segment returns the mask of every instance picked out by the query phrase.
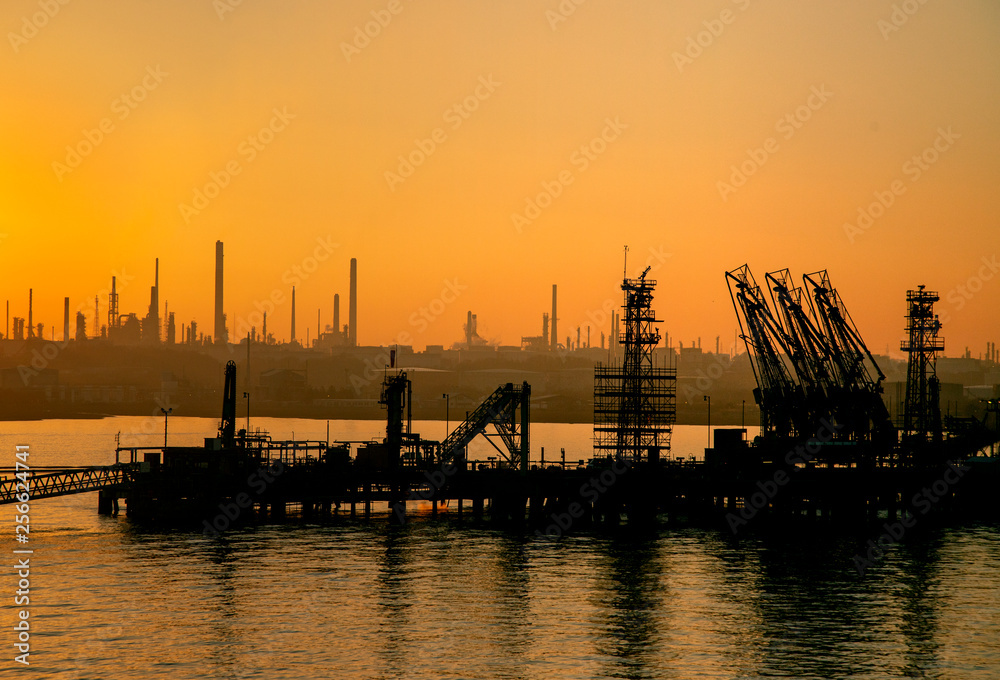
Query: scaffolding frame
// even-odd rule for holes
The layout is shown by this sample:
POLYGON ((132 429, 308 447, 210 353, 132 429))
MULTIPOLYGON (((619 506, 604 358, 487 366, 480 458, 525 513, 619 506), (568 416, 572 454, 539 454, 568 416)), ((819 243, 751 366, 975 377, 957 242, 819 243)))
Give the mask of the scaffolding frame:
POLYGON ((623 279, 624 305, 624 329, 618 339, 624 355, 621 363, 599 364, 595 367, 594 400, 594 451, 622 461, 659 460, 661 450, 670 451, 671 428, 676 418, 676 367, 654 366, 652 351, 662 339, 654 324, 661 322, 655 316, 651 304, 656 282, 645 278, 651 268, 647 267, 637 279, 623 279))

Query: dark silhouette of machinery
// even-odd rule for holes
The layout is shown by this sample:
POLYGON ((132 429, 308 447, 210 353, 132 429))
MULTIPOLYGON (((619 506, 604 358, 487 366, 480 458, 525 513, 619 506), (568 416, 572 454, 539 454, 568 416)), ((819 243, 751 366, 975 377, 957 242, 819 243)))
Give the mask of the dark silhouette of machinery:
POLYGON ((222 448, 231 448, 235 445, 236 435, 236 363, 230 359, 227 363, 225 370, 225 380, 224 385, 222 418, 219 430, 222 448))
POLYGON ((804 439, 815 438, 833 444, 850 443, 850 447, 825 447, 842 462, 872 461, 877 456, 889 455, 896 443, 897 434, 881 396, 885 377, 861 336, 825 270, 803 276, 804 287, 796 286, 787 268, 766 274, 770 304, 747 265, 725 274, 757 384, 753 394, 761 412, 761 436, 766 440, 804 439))

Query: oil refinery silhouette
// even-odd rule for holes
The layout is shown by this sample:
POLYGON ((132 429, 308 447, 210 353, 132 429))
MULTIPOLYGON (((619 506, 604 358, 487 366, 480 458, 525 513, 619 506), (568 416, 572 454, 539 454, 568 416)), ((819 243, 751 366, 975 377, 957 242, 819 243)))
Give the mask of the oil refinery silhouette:
MULTIPOLYGON (((0 357, 0 418, 93 417, 108 415, 155 415, 165 406, 182 415, 216 417, 221 394, 218 375, 231 358, 240 366, 243 391, 252 395, 255 415, 381 419, 380 384, 392 349, 398 365, 421 378, 414 387, 412 409, 417 418, 443 419, 443 393, 457 413, 472 409, 494 389, 497 370, 516 383, 533 384, 533 419, 552 422, 590 422, 595 408, 593 377, 594 366, 623 358, 621 310, 609 304, 597 306, 561 338, 557 285, 553 283, 551 309, 541 314, 540 334, 520 338, 520 344, 504 345, 481 336, 478 315, 471 309, 452 346, 430 345, 417 352, 408 333, 400 333, 394 345, 363 345, 358 342, 358 261, 351 258, 346 323, 342 323, 339 292, 332 295, 332 313, 316 310, 316 324, 299 333, 295 286, 253 306, 255 311, 236 320, 225 313, 223 242, 215 243, 214 316, 210 333, 195 318, 178 324, 177 313, 162 302, 157 259, 146 314, 124 310, 121 285, 131 286, 132 276, 111 277, 109 289, 92 299, 75 303, 75 327, 71 333, 71 300, 64 298, 61 340, 56 337, 56 325, 34 321, 34 290, 26 290, 27 313, 11 318, 9 301, 0 357), (291 320, 287 341, 279 340, 268 312, 280 305, 290 306, 291 320)), ((676 422, 703 425, 708 416, 704 397, 711 395, 713 421, 718 424, 742 424, 760 421, 759 401, 751 398, 761 369, 742 340, 715 338, 714 349, 702 346, 701 337, 685 342, 666 333, 650 351, 656 362, 676 369, 676 422)), ((961 357, 946 358, 935 353, 936 395, 946 416, 985 418, 985 400, 999 397, 1000 355, 994 342, 986 342, 986 351, 975 358, 967 347, 961 357)), ((874 354, 881 371, 882 396, 890 419, 899 426, 904 421, 909 362, 874 354)), ((784 357, 798 347, 779 346, 784 357)), ((768 391, 785 387, 768 383, 768 391)), ((802 342, 813 343, 808 332, 802 342)))
MULTIPOLYGON (((766 295, 746 264, 725 274, 755 384, 750 393, 759 411, 760 433, 750 439, 747 427, 716 427, 700 461, 673 455, 670 433, 677 420, 677 366, 656 356, 661 337, 652 303, 656 286, 648 266, 638 277, 622 279, 622 315, 613 318, 615 354, 591 369, 594 455, 574 465, 533 457, 530 431, 534 407, 530 382, 503 381, 439 441, 413 431, 413 386, 423 374, 399 367, 395 348, 382 372, 377 402, 385 411, 385 436, 380 442, 276 440, 260 429, 237 429, 237 362, 226 361, 219 433, 196 446, 117 446, 115 465, 44 471, 33 480, 33 498, 99 491, 99 512, 116 514, 123 499, 129 515, 139 520, 172 522, 211 517, 214 508, 233 509, 203 520, 205 532, 223 532, 231 523, 284 518, 290 513, 310 520, 373 515, 373 504, 384 504, 392 521, 405 521, 408 502, 428 502, 435 517, 441 508, 453 508, 459 520, 468 501, 472 518, 504 524, 544 526, 546 536, 593 523, 646 523, 665 513, 673 520, 701 521, 724 516, 734 532, 757 516, 757 522, 894 520, 914 493, 932 493, 939 515, 978 519, 998 512, 990 492, 1000 478, 996 446, 1000 438, 1000 399, 985 399, 983 417, 942 414, 937 355, 945 349, 934 307, 939 296, 921 286, 907 293, 906 337, 900 348, 909 355, 900 426, 883 397, 885 376, 825 270, 805 275, 800 287, 787 269, 768 273, 766 295), (470 456, 469 443, 485 435, 499 455, 482 460, 470 456), (270 471, 269 483, 248 495, 247 480, 270 471), (966 477, 961 485, 944 484, 950 470, 966 477)), ((16 500, 16 477, 0 483, 0 503, 16 500)), ((355 300, 357 263, 352 261, 351 300, 355 300)), ((357 336, 348 327, 340 337, 349 343, 357 336)), ((554 287, 551 323, 558 320, 554 287)), ((470 344, 474 325, 465 328, 470 344)), ((144 321, 157 318, 152 308, 144 321)), ((217 251, 221 278, 221 243, 217 251)))

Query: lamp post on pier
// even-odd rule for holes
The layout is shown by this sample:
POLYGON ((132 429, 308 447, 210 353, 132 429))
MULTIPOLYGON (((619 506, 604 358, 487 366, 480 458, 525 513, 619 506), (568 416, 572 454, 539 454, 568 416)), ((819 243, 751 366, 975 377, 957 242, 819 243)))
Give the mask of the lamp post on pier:
POLYGON ((446 400, 446 439, 449 433, 449 409, 450 395, 446 393, 441 396, 446 400))
POLYGON ((708 440, 707 448, 711 448, 711 399, 709 395, 704 395, 703 400, 706 401, 708 406, 707 411, 708 440))
POLYGON ((161 407, 161 411, 164 415, 165 418, 164 423, 164 449, 167 445, 167 441, 168 415, 172 412, 172 408, 165 409, 161 407))

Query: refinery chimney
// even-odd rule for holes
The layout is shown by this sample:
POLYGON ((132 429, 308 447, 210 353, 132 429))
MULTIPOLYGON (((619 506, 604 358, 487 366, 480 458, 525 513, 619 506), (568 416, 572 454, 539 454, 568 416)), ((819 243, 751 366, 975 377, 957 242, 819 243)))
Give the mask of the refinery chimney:
POLYGON ((550 329, 551 347, 551 351, 556 351, 558 347, 557 316, 557 285, 553 283, 552 290, 552 308, 550 317, 551 331, 550 329))
POLYGON ((158 258, 156 258, 155 263, 154 284, 151 288, 150 297, 150 304, 148 314, 142 329, 142 339, 146 342, 155 344, 160 342, 160 325, 158 297, 158 258))
POLYGON ((333 322, 334 338, 339 338, 341 330, 340 325, 340 318, 339 311, 340 301, 339 294, 335 294, 334 298, 333 317, 333 322))
POLYGON ((357 347, 357 258, 352 258, 350 262, 350 278, 349 301, 349 333, 348 342, 349 346, 357 347))
POLYGON ((216 343, 227 342, 227 337, 223 307, 223 242, 219 239, 216 243, 215 293, 214 337, 216 343))
POLYGON ((69 341, 69 337, 70 319, 69 315, 70 301, 69 297, 64 297, 64 330, 63 339, 64 343, 69 341))
POLYGON ((34 337, 33 312, 33 290, 29 288, 29 301, 28 324, 28 339, 34 337))
POLYGON ((295 286, 292 286, 291 301, 291 337, 290 342, 294 343, 296 339, 296 332, 295 328, 296 324, 295 311, 295 286))

